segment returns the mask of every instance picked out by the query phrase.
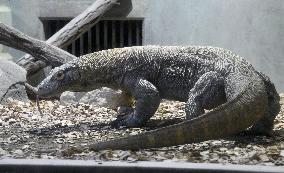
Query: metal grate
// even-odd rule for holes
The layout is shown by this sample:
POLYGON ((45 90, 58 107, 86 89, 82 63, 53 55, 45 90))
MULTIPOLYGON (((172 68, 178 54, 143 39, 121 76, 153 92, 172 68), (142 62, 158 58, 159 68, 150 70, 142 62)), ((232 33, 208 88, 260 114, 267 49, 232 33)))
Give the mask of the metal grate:
MULTIPOLYGON (((121 47, 142 45, 142 20, 101 20, 93 27, 88 31, 82 35, 70 45, 64 49, 76 56, 80 56, 89 53, 105 49, 121 47)), ((45 36, 46 40, 59 30, 66 24, 70 21, 67 20, 44 20, 43 22, 44 28, 45 36)))

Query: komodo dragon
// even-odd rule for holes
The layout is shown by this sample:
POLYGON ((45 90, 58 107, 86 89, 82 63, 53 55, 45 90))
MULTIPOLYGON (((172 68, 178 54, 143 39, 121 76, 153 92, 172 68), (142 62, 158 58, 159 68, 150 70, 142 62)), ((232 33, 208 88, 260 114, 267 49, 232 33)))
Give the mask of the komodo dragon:
POLYGON ((140 134, 116 139, 91 145, 90 148, 94 150, 111 149, 130 149, 155 148, 196 142, 223 137, 240 132, 248 128, 253 134, 268 134, 272 131, 274 118, 280 110, 279 97, 274 86, 265 75, 255 70, 247 61, 230 51, 214 47, 190 46, 138 46, 105 50, 85 55, 52 70, 49 76, 40 83, 37 88, 39 97, 48 97, 59 94, 66 90, 77 91, 90 91, 104 86, 116 89, 120 89, 136 99, 135 108, 126 109, 125 116, 119 116, 112 124, 117 126, 138 127, 142 126, 153 116, 157 109, 161 99, 169 99, 185 102, 186 120, 180 123, 150 131, 140 134), (204 109, 213 109, 205 114, 204 109))

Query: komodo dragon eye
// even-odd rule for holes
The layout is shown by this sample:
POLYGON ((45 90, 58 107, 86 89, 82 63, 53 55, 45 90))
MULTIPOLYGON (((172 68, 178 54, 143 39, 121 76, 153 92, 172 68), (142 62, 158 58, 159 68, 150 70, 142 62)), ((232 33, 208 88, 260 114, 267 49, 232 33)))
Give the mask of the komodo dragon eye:
POLYGON ((64 77, 64 73, 61 71, 59 71, 56 75, 56 79, 58 80, 62 80, 64 77))

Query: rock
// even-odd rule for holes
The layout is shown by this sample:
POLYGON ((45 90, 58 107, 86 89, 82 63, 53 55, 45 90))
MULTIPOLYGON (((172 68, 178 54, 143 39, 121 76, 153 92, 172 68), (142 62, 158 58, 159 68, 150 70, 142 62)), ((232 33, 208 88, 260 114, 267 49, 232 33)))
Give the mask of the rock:
POLYGON ((10 125, 16 123, 17 122, 14 118, 10 118, 12 119, 8 119, 10 120, 8 121, 10 125))
POLYGON ((14 151, 13 154, 21 156, 25 153, 22 151, 22 150, 18 149, 14 151))
POLYGON ((1 148, 0 149, 0 156, 7 155, 8 153, 8 151, 4 150, 1 148))
POLYGON ((28 99, 26 91, 24 85, 20 83, 18 84, 16 83, 21 82, 25 82, 26 80, 26 73, 25 69, 24 69, 13 62, 11 61, 4 60, 0 60, 0 104, 6 104, 8 101, 8 99, 18 100, 23 101, 27 101, 28 99))
POLYGON ((280 152, 280 156, 284 157, 284 150, 281 150, 280 152))
POLYGON ((88 92, 71 92, 67 91, 61 94, 60 99, 61 104, 65 105, 69 104, 80 103, 90 104, 92 105, 104 107, 108 107, 112 109, 116 109, 118 106, 129 105, 129 103, 133 100, 131 100, 124 94, 119 90, 113 90, 109 88, 103 87, 103 88, 88 92))
POLYGON ((60 97, 60 103, 64 105, 73 104, 78 103, 81 98, 87 93, 83 92, 74 92, 66 91, 62 93, 60 97))
POLYGON ((22 150, 26 150, 30 149, 30 146, 28 145, 24 145, 22 148, 22 150))
POLYGON ((269 146, 268 148, 267 146, 266 153, 266 154, 272 157, 278 157, 280 155, 280 151, 278 147, 276 146, 269 146))

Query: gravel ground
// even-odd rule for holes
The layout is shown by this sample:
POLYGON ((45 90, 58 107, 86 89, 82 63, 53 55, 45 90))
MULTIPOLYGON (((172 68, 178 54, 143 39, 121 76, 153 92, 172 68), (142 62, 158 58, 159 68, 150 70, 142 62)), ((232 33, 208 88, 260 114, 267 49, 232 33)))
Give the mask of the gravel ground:
POLYGON ((212 140, 198 143, 169 147, 136 151, 107 150, 98 152, 89 151, 85 146, 102 140, 110 139, 125 135, 132 135, 180 121, 184 118, 185 114, 183 110, 184 104, 180 102, 166 101, 162 102, 157 113, 144 128, 118 129, 111 129, 107 124, 115 118, 116 111, 106 108, 83 104, 63 106, 57 101, 41 101, 40 106, 44 115, 40 114, 34 102, 25 103, 17 101, 11 100, 9 104, 5 106, 0 105, 0 158, 31 158, 54 159, 89 159, 101 161, 112 160, 122 160, 130 162, 141 161, 160 161, 169 160, 195 162, 203 162, 218 163, 271 165, 284 166, 284 94, 280 94, 282 107, 280 113, 275 120, 274 137, 256 136, 248 136, 240 135, 218 140, 212 140))

